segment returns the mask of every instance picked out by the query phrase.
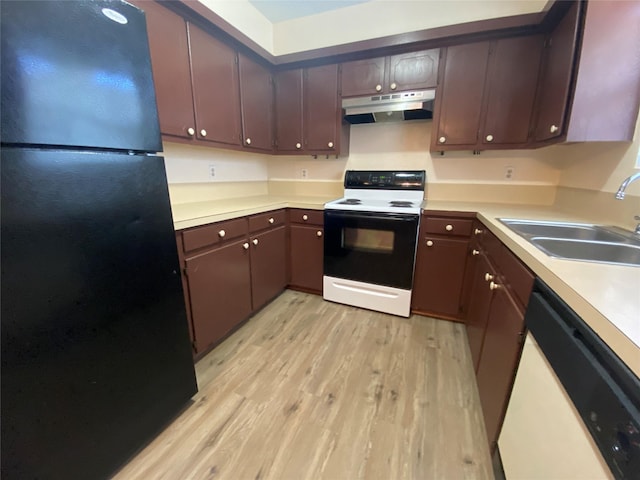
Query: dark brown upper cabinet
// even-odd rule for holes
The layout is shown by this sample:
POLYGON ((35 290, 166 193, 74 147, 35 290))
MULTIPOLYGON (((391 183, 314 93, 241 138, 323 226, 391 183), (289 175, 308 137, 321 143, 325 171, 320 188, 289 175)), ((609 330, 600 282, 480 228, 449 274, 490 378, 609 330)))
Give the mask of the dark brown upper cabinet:
POLYGON ((302 153, 304 144, 303 105, 303 69, 295 69, 278 72, 275 76, 275 108, 276 112, 275 131, 275 136, 276 148, 278 152, 285 152, 302 153))
POLYGON ((448 47, 445 56, 442 82, 437 95, 434 128, 432 135, 432 150, 476 150, 524 147, 528 145, 530 128, 535 102, 538 76, 544 39, 540 34, 448 47))
POLYGON ((147 22, 147 28, 160 124, 161 134, 173 137, 192 138, 195 134, 195 121, 193 105, 189 51, 186 20, 155 2, 138 0, 130 2, 145 11, 147 22))
POLYGON ((640 62, 636 61, 640 42, 640 10, 637 2, 604 0, 603 1, 575 2, 548 37, 543 73, 540 85, 540 96, 535 134, 536 147, 563 141, 572 142, 599 141, 632 141, 640 104, 640 62))
POLYGON ((196 135, 199 140, 232 145, 240 145, 240 107, 239 84, 236 51, 194 25, 189 23, 189 32, 191 56, 191 66, 194 95, 194 104, 196 116, 196 135))
POLYGON ((272 151, 274 142, 273 135, 273 81, 270 70, 239 53, 238 58, 240 85, 241 111, 243 138, 243 143, 246 148, 268 151, 272 151))
POLYGON ((342 63, 342 97, 349 97, 420 89, 436 87, 437 78, 439 55, 440 49, 435 49, 390 56, 342 63))

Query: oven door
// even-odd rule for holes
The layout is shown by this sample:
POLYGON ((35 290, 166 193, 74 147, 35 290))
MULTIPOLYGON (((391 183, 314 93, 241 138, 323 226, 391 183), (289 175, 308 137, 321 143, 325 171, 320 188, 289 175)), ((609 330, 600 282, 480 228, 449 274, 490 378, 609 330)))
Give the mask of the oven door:
POLYGON ((399 214, 325 210, 324 217, 325 238, 324 243, 324 276, 353 280, 371 284, 388 286, 408 290, 412 288, 413 275, 419 219, 418 214, 399 214))

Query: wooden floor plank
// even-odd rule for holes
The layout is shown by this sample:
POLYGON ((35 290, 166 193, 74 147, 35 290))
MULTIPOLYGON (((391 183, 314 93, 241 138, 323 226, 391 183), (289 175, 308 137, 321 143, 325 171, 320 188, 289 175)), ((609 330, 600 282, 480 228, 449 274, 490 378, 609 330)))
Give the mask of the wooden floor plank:
POLYGON ((461 324, 417 316, 407 319, 323 301, 321 297, 288 290, 195 365, 200 390, 191 405, 165 430, 116 475, 115 479, 329 479, 492 479, 490 459, 465 332, 461 324))

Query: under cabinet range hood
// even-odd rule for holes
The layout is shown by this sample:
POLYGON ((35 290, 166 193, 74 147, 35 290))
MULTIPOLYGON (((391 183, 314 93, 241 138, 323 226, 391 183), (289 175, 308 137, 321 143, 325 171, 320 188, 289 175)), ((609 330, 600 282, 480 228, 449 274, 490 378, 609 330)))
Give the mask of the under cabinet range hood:
POLYGON ((365 97, 347 98, 342 100, 342 106, 345 111, 344 117, 347 122, 353 124, 371 123, 423 119, 432 119, 433 105, 435 97, 435 89, 425 90, 374 95, 365 97))

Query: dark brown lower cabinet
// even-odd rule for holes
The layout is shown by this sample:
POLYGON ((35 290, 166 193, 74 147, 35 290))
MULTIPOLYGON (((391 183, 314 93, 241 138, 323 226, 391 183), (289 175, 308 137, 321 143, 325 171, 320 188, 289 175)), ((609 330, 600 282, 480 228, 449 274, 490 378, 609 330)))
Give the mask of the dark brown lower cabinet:
POLYGON ((477 262, 473 276, 472 284, 470 292, 469 308, 466 325, 467 334, 473 365, 477 373, 489 314, 493 292, 489 287, 489 282, 490 276, 495 275, 495 270, 485 254, 482 253, 477 256, 477 262))
POLYGON ((513 384, 514 376, 522 349, 522 343, 524 327, 524 314, 520 311, 510 293, 504 288, 499 288, 495 291, 491 304, 480 360, 477 371, 477 381, 488 439, 493 451, 503 421, 513 384))
POLYGON ((412 309, 417 312, 437 315, 454 318, 459 317, 461 310, 461 296, 468 254, 469 240, 465 238, 445 238, 434 236, 420 236, 420 244, 417 251, 412 300, 412 309))
POLYGON ((289 282, 292 287, 309 292, 322 294, 323 272, 324 234, 323 227, 315 225, 302 225, 292 224, 290 227, 290 278, 289 282))
POLYGON ((243 239, 185 260, 187 280, 189 291, 196 352, 200 353, 222 338, 239 323, 249 316, 252 310, 251 291, 250 252, 245 247, 247 240, 243 239))
POLYGON ((251 237, 251 285, 253 310, 259 309, 281 292, 283 291, 287 283, 286 238, 286 230, 285 225, 277 228, 251 237))

